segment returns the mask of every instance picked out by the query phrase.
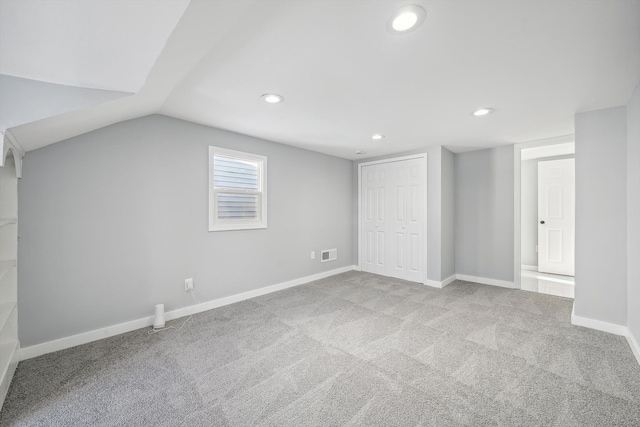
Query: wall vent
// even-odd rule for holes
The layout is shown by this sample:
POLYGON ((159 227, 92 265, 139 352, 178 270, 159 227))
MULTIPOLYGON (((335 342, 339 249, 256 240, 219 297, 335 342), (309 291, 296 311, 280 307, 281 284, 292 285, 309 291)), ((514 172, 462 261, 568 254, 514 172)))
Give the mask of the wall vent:
POLYGON ((328 250, 323 250, 321 253, 321 262, 333 261, 337 259, 337 249, 330 249, 328 250))

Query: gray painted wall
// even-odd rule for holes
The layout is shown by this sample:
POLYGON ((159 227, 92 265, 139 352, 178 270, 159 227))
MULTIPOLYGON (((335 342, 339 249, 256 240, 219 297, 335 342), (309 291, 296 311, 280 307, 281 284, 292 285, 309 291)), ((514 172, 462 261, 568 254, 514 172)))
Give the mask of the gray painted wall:
POLYGON ((442 154, 442 146, 430 146, 423 149, 400 153, 389 156, 383 156, 358 160, 353 163, 353 191, 355 195, 353 203, 353 256, 354 264, 358 264, 358 208, 357 204, 358 182, 358 164, 373 161, 422 153, 427 153, 428 157, 427 186, 428 195, 427 230, 427 276, 429 280, 440 281, 447 277, 442 277, 442 238, 441 234, 442 224, 441 218, 442 210, 441 206, 442 168, 441 160, 442 154))
POLYGON ((554 156, 538 159, 534 159, 522 161, 521 166, 521 260, 523 265, 538 266, 538 254, 535 249, 538 243, 538 163, 541 161, 546 161, 575 158, 575 155, 571 155, 554 156))
POLYGON ((635 338, 636 342, 640 343, 640 82, 636 87, 627 107, 627 226, 627 267, 628 293, 627 297, 628 305, 628 327, 635 338))
POLYGON ((581 113, 575 115, 576 161, 576 266, 575 315, 620 325, 627 325, 627 191, 626 173, 627 157, 626 107, 607 109, 581 113))
POLYGON ((341 267, 352 265, 352 162, 346 160, 156 115, 113 125, 72 139, 29 152, 24 161, 24 176, 19 185, 20 281, 19 307, 20 339, 23 347, 152 315, 154 304, 163 303, 171 310, 193 304, 184 290, 184 278, 194 277, 196 296, 203 302, 341 267), (219 232, 208 232, 208 145, 214 145, 268 156, 268 229, 219 232), (325 263, 310 259, 310 250, 338 248, 338 261, 325 263))
POLYGON ((501 147, 457 154, 455 160, 455 267, 458 274, 469 275, 513 282, 514 238, 514 146, 501 147))
POLYGON ((132 94, 120 92, 83 88, 61 85, 0 74, 0 130, 4 131, 9 128, 86 107, 127 96, 132 94))
POLYGON ((441 149, 441 246, 441 280, 447 279, 456 273, 455 258, 455 155, 447 149, 443 147, 441 149))

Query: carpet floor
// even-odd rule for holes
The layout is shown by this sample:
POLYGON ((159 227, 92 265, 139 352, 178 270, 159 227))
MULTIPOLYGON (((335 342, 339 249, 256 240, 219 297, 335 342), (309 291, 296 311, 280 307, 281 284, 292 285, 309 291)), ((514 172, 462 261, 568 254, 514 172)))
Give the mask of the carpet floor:
POLYGON ((183 329, 150 335, 144 329, 20 362, 0 416, 1 426, 493 426, 640 426, 640 369, 625 338, 570 325, 571 299, 457 281, 440 290, 404 281, 358 272, 350 272, 195 315, 183 329))

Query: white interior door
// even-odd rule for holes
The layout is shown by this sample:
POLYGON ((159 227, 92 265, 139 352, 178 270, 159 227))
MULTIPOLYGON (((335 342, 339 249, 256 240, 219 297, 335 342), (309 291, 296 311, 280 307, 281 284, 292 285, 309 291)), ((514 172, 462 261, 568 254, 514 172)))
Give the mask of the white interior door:
POLYGON ((426 163, 423 158, 407 160, 392 161, 361 167, 361 240, 360 244, 361 258, 361 267, 363 271, 420 282, 424 282, 425 276, 424 224, 426 216, 424 210, 426 179, 426 163))
POLYGON ((575 159, 564 159, 562 160, 542 161, 538 163, 538 243, 539 247, 538 258, 538 271, 564 275, 574 276, 575 272, 574 260, 575 254, 575 159))

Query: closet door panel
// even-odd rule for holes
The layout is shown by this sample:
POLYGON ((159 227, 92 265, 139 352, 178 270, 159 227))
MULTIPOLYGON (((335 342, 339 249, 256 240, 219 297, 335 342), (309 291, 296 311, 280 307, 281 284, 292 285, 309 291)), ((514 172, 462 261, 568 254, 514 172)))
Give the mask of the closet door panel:
POLYGON ((410 243, 408 244, 407 253, 408 265, 406 278, 411 281, 422 282, 426 279, 425 274, 425 246, 424 235, 426 216, 426 212, 424 212, 426 179, 426 167, 424 159, 413 159, 407 161, 407 181, 406 183, 408 192, 407 205, 408 216, 407 221, 407 239, 410 243))

